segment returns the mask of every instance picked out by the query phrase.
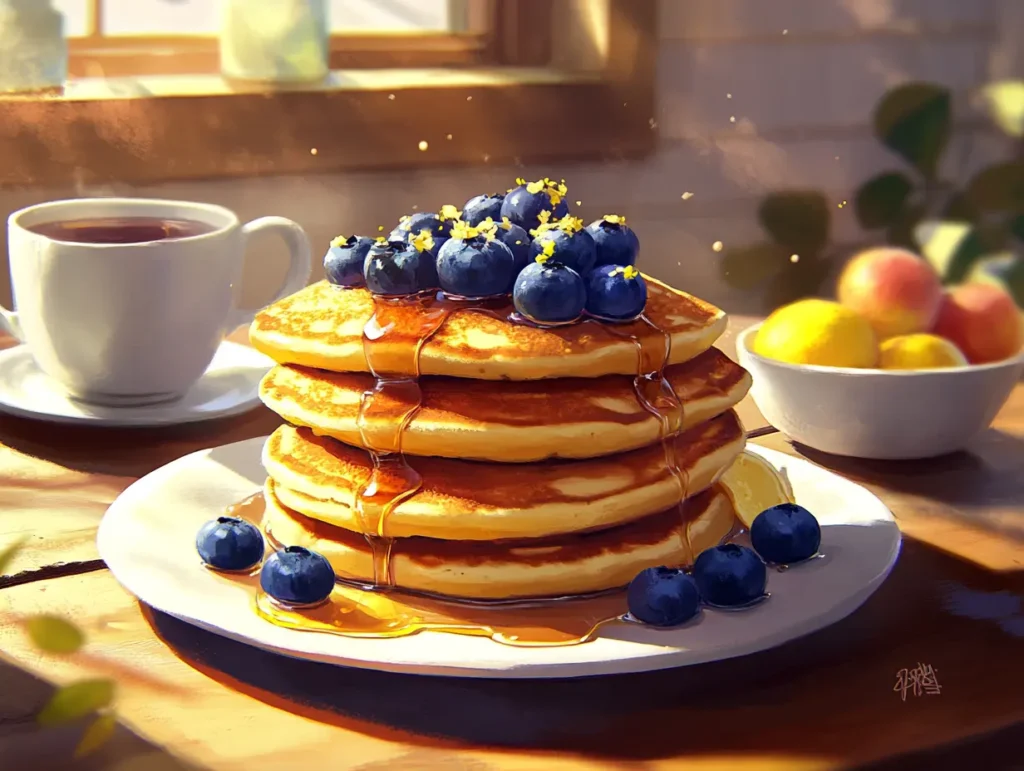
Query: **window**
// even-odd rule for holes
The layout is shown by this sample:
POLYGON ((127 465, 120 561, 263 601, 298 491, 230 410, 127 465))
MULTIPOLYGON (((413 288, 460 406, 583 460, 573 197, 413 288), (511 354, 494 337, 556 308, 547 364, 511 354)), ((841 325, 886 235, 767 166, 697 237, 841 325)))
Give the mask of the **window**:
POLYGON ((219 76, 218 0, 52 0, 66 15, 71 84, 61 96, 0 96, 0 186, 150 183, 181 179, 490 163, 528 163, 567 159, 626 158, 649 154, 657 138, 653 130, 657 0, 332 0, 331 77, 315 85, 275 89, 265 85, 228 82, 219 76))
MULTIPOLYGON (((70 72, 73 77, 112 77, 136 75, 210 73, 218 70, 217 34, 220 22, 218 0, 53 0, 54 5, 64 14, 71 55, 70 72)), ((332 34, 331 64, 333 68, 407 66, 461 66, 484 63, 493 38, 494 0, 327 0, 332 34)))

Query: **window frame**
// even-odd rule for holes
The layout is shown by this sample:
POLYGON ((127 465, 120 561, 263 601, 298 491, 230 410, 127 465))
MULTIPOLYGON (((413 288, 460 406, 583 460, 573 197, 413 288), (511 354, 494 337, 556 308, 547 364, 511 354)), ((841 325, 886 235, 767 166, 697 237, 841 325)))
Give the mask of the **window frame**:
MULTIPOLYGON (((355 69, 472 66, 498 63, 498 43, 507 33, 503 26, 510 22, 509 14, 502 12, 497 0, 449 0, 460 29, 456 31, 385 33, 333 33, 330 40, 330 66, 332 70, 355 69)), ((212 74, 219 70, 219 43, 216 35, 104 35, 101 28, 102 0, 90 0, 90 31, 84 36, 68 39, 69 78, 163 75, 212 74)), ((530 12, 550 14, 550 9, 534 8, 530 12)))
MULTIPOLYGON (((350 70, 345 85, 279 91, 225 85, 218 75, 205 76, 198 90, 125 97, 0 97, 0 187, 75 186, 160 183, 175 180, 465 165, 547 163, 567 160, 640 158, 655 149, 656 0, 504 0, 487 6, 492 16, 484 66, 350 70), (559 47, 552 46, 554 30, 560 30, 559 47)), ((384 49, 380 56, 399 62, 401 54, 384 49)))

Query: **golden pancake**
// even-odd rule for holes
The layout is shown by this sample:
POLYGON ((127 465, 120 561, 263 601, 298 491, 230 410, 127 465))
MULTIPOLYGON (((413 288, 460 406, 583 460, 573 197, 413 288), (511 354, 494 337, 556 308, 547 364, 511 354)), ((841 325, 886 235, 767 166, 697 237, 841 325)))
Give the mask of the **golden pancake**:
MULTIPOLYGON (((660 419, 643 407, 636 396, 633 377, 623 375, 594 378, 565 378, 556 380, 508 382, 498 385, 484 381, 441 377, 421 378, 422 404, 402 433, 402 451, 408 455, 433 456, 514 463, 538 461, 550 458, 592 458, 631 450, 658 442, 662 428, 660 419)), ((364 446, 358 425, 360 401, 364 392, 374 389, 373 376, 359 373, 334 373, 292 365, 280 365, 271 370, 261 383, 260 396, 265 405, 290 422, 355 446, 364 446)), ((683 430, 689 429, 729 410, 744 397, 750 386, 750 374, 713 348, 690 361, 667 368, 664 375, 683 404, 683 430)), ((393 419, 368 423, 368 439, 388 445, 377 435, 394 436, 393 419)), ((378 412, 387 412, 388 393, 377 393, 373 399, 378 412)))
MULTIPOLYGON (((725 330, 727 317, 720 309, 646 276, 649 295, 645 313, 654 328, 640 321, 624 325, 609 325, 591 321, 553 328, 542 328, 510 321, 511 308, 505 300, 488 308, 464 305, 429 327, 437 329, 422 346, 419 358, 419 374, 490 380, 527 380, 564 377, 593 377, 611 374, 637 374, 637 346, 627 336, 634 333, 649 346, 665 347, 664 332, 671 338, 670 363, 681 363, 706 351, 725 330)), ((341 289, 322 280, 258 313, 250 328, 251 345, 279 363, 289 363, 338 372, 368 372, 362 331, 375 311, 375 302, 368 289, 341 289)), ((426 337, 423 309, 413 304, 390 332, 386 332, 374 344, 381 360, 401 359, 403 370, 419 339, 426 337)), ((456 307, 455 303, 445 302, 443 308, 456 307)))
MULTIPOLYGON (((511 465, 436 458, 410 458, 410 465, 420 476, 423 484, 413 496, 403 499, 386 515, 384 536, 399 538, 418 536, 450 540, 492 540, 498 538, 528 538, 606 528, 666 509, 710 486, 741 452, 745 443, 743 428, 734 412, 730 411, 675 437, 675 460, 681 473, 679 478, 667 467, 665 451, 659 443, 624 454, 597 459, 511 465), (687 488, 681 495, 680 480, 687 488)), ((277 497, 286 506, 310 518, 360 533, 378 534, 378 521, 362 522, 355 508, 355 495, 368 480, 372 466, 367 452, 286 424, 275 431, 264 446, 263 463, 274 483, 277 497)), ((400 482, 385 478, 395 472, 384 467, 383 488, 400 488, 400 482)))
MULTIPOLYGON (((639 571, 651 566, 688 564, 694 554, 720 543, 732 530, 736 522, 730 497, 718 484, 685 502, 682 516, 676 508, 607 530, 531 540, 480 542, 447 541, 422 538, 395 539, 390 564, 396 588, 461 598, 488 599, 563 596, 596 592, 626 586, 639 571)), ((266 506, 262 525, 275 545, 308 547, 326 557, 339 577, 371 584, 374 578, 374 555, 363 536, 313 520, 285 507, 275 495, 275 483, 268 479, 265 489, 266 506)))

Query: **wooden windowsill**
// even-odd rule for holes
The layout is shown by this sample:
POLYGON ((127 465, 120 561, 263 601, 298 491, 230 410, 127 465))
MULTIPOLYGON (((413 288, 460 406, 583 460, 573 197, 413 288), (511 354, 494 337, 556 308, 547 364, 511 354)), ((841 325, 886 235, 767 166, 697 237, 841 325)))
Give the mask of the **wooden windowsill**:
MULTIPOLYGON (((322 84, 279 90, 227 82, 216 75, 151 75, 73 80, 62 96, 0 98, 0 187, 58 186, 121 183, 140 184, 183 179, 493 163, 540 162, 564 159, 639 157, 653 150, 655 0, 605 0, 605 24, 579 24, 574 44, 554 53, 537 49, 535 40, 510 37, 505 45, 521 47, 517 61, 543 57, 551 61, 543 66, 496 66, 366 69, 338 69, 322 84)), ((591 11, 603 0, 565 4, 591 11)))

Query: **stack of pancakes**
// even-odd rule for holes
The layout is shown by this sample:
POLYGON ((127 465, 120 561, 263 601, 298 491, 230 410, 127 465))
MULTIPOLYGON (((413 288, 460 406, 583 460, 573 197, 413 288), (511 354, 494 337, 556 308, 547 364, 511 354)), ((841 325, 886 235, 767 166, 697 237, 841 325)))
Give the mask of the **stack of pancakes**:
MULTIPOLYGON (((381 306, 367 291, 317 283, 259 313, 249 333, 254 346, 278 362, 261 385, 261 400, 287 421, 266 442, 265 528, 274 543, 310 548, 326 556, 340 578, 366 583, 386 581, 406 590, 462 598, 487 600, 584 594, 623 586, 647 566, 688 564, 701 549, 717 544, 732 530, 735 519, 729 496, 715 481, 744 448, 744 431, 733 409, 751 386, 748 373, 711 346, 726 328, 723 311, 648 277, 647 320, 609 328, 595 321, 548 329, 515 323, 502 313, 469 307, 450 314, 418 349, 418 402, 406 411, 400 449, 416 477, 416 488, 395 496, 379 521, 368 522, 356 500, 371 479, 375 458, 360 406, 379 383, 368 367, 364 328, 381 306), (656 379, 660 374, 682 404, 681 429, 665 441, 667 415, 645 405, 636 378, 656 379), (649 352, 668 349, 668 362, 661 372, 643 370, 649 352), (383 541, 388 568, 383 579, 380 562, 383 541)), ((377 330, 373 359, 400 358, 409 341, 396 339, 390 351, 387 328, 377 330)), ((386 489, 403 467, 381 462, 373 479, 386 489)))

